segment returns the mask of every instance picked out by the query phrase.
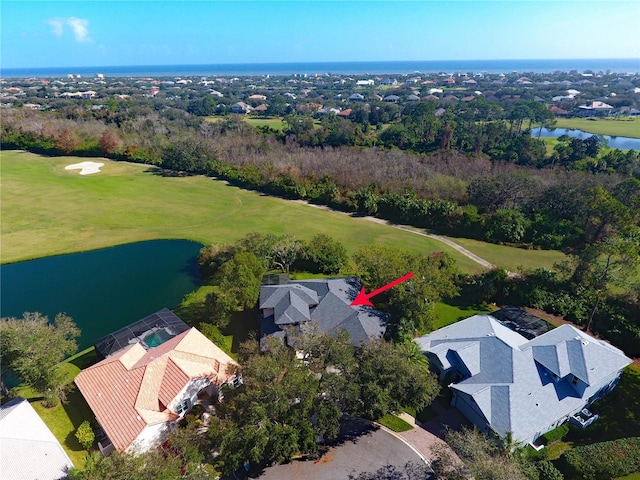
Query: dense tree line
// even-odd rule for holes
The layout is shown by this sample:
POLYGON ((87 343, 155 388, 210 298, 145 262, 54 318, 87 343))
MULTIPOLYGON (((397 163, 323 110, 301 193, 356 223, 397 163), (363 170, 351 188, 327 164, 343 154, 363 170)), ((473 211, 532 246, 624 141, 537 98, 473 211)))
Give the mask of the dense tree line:
MULTIPOLYGON (((341 209, 375 215, 394 221, 488 241, 552 248, 569 249, 584 238, 582 208, 575 208, 569 216, 566 211, 565 186, 579 192, 598 186, 610 192, 629 175, 638 175, 640 162, 638 152, 613 150, 600 155, 598 140, 562 139, 553 154, 545 158, 554 168, 538 168, 541 163, 521 160, 531 154, 518 154, 516 160, 497 152, 495 145, 487 150, 471 151, 455 145, 448 149, 434 146, 441 122, 463 125, 460 136, 482 126, 486 131, 473 134, 486 143, 493 137, 490 129, 500 130, 508 143, 538 141, 518 132, 520 122, 527 123, 524 113, 512 114, 512 122, 480 120, 474 115, 465 120, 466 110, 440 118, 435 117, 428 102, 422 102, 405 115, 401 127, 411 131, 416 145, 431 141, 431 147, 417 148, 418 154, 376 147, 333 147, 322 142, 322 147, 300 147, 296 139, 306 131, 316 132, 323 128, 336 129, 352 122, 339 119, 334 127, 330 120, 318 129, 305 117, 288 117, 291 134, 285 134, 284 144, 273 134, 261 134, 237 117, 229 116, 215 124, 203 122, 176 109, 144 112, 141 106, 131 107, 138 115, 117 116, 120 110, 112 112, 113 118, 96 118, 9 109, 3 117, 1 136, 3 148, 20 148, 48 154, 106 155, 115 158, 155 164, 172 171, 213 175, 242 186, 292 198, 300 198, 341 209)), ((486 118, 491 118, 497 108, 479 101, 486 118)), ((465 143, 452 131, 452 143, 465 143)), ((529 120, 538 118, 531 112, 529 120)))

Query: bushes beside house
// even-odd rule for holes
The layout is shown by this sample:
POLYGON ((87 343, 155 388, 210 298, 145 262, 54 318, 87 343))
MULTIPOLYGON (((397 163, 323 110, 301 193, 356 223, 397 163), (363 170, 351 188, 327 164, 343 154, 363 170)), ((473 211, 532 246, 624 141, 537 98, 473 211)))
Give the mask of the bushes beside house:
POLYGON ((542 436, 544 445, 548 445, 558 440, 561 440, 569 431, 569 427, 566 423, 546 433, 542 436))
POLYGON ((568 478, 578 478, 586 480, 607 480, 637 472, 640 468, 640 437, 632 437, 612 441, 597 443, 576 448, 566 451, 559 460, 559 467, 568 478))
POLYGON ((93 445, 95 441, 95 434, 88 420, 84 420, 80 425, 76 431, 75 436, 78 441, 82 447, 86 449, 90 449, 93 445))

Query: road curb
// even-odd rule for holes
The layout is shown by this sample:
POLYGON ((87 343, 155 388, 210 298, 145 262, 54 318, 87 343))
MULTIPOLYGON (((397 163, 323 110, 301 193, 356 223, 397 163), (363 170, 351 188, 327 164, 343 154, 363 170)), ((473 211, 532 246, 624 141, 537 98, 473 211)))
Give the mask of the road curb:
MULTIPOLYGON (((415 452, 429 468, 431 468, 431 464, 423 454, 406 440, 396 432, 383 425, 376 422, 372 422, 372 423, 388 433, 389 433, 401 441, 415 452)), ((415 426, 412 428, 416 428, 415 426)))

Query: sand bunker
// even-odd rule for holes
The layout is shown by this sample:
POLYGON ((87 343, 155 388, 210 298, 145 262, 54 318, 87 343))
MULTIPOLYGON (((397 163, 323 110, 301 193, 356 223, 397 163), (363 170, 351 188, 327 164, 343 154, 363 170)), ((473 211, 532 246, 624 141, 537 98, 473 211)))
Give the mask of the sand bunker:
POLYGON ((71 170, 78 169, 82 170, 78 173, 81 175, 88 175, 100 172, 100 168, 104 166, 104 163, 101 163, 89 161, 85 161, 80 163, 69 165, 65 167, 65 170, 71 170))

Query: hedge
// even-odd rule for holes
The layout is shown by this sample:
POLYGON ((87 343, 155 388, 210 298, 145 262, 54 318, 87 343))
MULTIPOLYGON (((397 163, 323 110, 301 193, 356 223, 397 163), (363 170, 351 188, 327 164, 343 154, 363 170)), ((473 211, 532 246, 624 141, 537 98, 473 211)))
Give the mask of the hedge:
POLYGON ((567 451, 560 457, 559 467, 568 478, 578 478, 586 480, 608 480, 640 471, 640 437, 633 437, 598 443, 575 448, 567 451))
POLYGON ((552 444, 554 441, 561 440, 569 431, 569 426, 566 424, 564 424, 544 434, 543 437, 544 445, 552 444))

